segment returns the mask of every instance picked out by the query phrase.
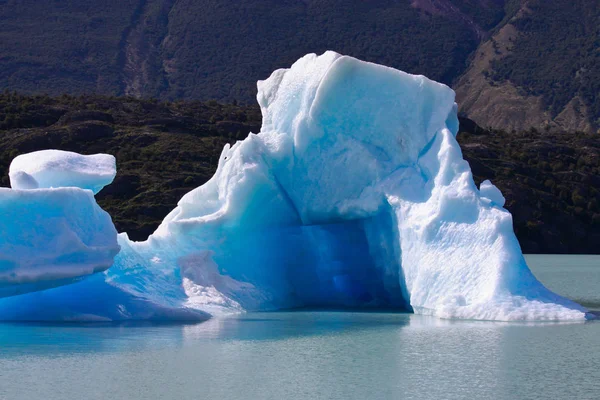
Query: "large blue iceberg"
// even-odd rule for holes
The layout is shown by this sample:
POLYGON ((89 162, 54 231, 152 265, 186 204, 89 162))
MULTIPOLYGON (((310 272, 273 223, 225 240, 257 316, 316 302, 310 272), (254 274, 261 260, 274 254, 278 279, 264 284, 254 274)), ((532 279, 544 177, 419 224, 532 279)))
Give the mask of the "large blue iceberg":
MULTIPOLYGON (((310 54, 258 83, 258 99, 263 115, 262 131, 223 149, 214 177, 185 196, 146 242, 131 242, 125 233, 117 237, 121 248, 110 269, 73 281, 55 281, 57 287, 0 299, 0 320, 104 320, 157 319, 197 320, 241 311, 323 307, 397 308, 441 317, 495 320, 582 320, 588 315, 583 307, 546 289, 529 271, 512 228, 512 219, 500 191, 487 180, 478 190, 455 139, 458 124, 454 92, 447 86, 393 69, 328 52, 320 56, 310 54)), ((73 190, 72 204, 83 205, 75 195, 84 189, 27 189, 27 181, 18 193, 38 193, 35 206, 43 209, 56 201, 45 190, 73 190)), ((20 212, 14 220, 2 218, 3 229, 34 230, 35 221, 22 222, 20 212)), ((2 203, 14 207, 20 200, 7 189, 0 193, 2 203)), ((60 212, 78 212, 78 205, 60 212)), ((4 258, 9 249, 0 248, 4 258)))

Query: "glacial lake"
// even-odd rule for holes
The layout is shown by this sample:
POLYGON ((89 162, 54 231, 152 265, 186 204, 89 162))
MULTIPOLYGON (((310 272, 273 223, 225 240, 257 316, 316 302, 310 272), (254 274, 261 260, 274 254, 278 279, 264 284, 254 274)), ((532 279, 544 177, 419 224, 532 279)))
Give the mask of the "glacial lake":
MULTIPOLYGON (((447 320, 409 314, 374 312, 297 311, 293 312, 253 313, 191 325, 165 324, 0 324, 0 400, 129 399, 247 399, 251 400, 392 399, 600 399, 600 320, 577 323, 513 323, 447 320)), ((600 310, 600 256, 537 256, 527 256, 527 261, 537 277, 550 288, 595 310, 600 310)))

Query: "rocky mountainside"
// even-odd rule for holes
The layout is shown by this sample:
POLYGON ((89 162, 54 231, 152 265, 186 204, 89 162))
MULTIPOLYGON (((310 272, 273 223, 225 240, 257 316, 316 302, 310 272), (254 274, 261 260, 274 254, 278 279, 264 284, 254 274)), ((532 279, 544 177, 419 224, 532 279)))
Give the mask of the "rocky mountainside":
POLYGON ((559 0, 553 1, 531 0, 516 0, 507 2, 507 13, 504 19, 480 45, 473 55, 468 69, 454 85, 461 112, 483 126, 520 130, 531 127, 572 131, 600 132, 600 33, 600 0, 559 0))
POLYGON ((476 49, 481 39, 505 16, 501 0, 233 0, 225 2, 218 0, 109 0, 98 2, 83 0, 55 1, 19 0, 0 0, 0 88, 29 93, 47 93, 51 95, 94 93, 166 99, 212 99, 253 103, 257 80, 266 78, 274 69, 288 66, 301 56, 310 52, 320 53, 328 49, 416 73, 450 84, 465 71, 467 58, 476 49))
POLYGON ((457 92, 462 114, 481 125, 510 131, 530 128, 593 132, 600 131, 600 11, 600 0, 230 0, 106 0, 99 2, 84 0, 54 1, 18 0, 0 0, 0 89, 16 90, 22 93, 128 95, 142 98, 215 100, 253 105, 257 80, 266 78, 274 69, 288 66, 306 52, 320 53, 328 49, 426 76, 453 86, 457 92))
MULTIPOLYGON (((110 213, 119 231, 129 233, 133 240, 142 240, 151 233, 185 193, 207 181, 214 174, 219 156, 224 145, 245 138, 250 131, 259 132, 262 117, 257 107, 193 101, 163 102, 141 100, 130 97, 120 98, 97 96, 71 97, 24 96, 12 93, 0 94, 0 185, 9 186, 8 168, 13 158, 20 154, 50 148, 74 151, 85 154, 102 152, 116 155, 118 170, 116 180, 97 195, 100 205, 110 213)), ((515 231, 525 253, 597 253, 600 239, 600 136, 594 134, 551 132, 532 130, 513 132, 482 129, 470 120, 461 119, 461 132, 457 135, 465 157, 470 163, 476 184, 488 178, 501 189, 507 201, 506 206, 513 214, 515 231)))

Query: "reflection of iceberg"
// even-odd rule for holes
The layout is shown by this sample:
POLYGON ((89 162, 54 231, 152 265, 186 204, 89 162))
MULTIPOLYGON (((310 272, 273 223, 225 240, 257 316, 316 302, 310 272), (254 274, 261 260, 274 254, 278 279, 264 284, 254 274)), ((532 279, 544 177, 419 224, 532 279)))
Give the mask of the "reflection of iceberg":
POLYGON ((329 52, 321 56, 307 55, 287 70, 276 70, 268 80, 260 82, 258 98, 263 114, 262 132, 224 149, 213 179, 184 196, 147 242, 131 243, 124 234, 118 239, 123 249, 108 272, 77 284, 0 302, 0 318, 35 319, 47 315, 35 306, 41 299, 59 302, 60 308, 52 318, 60 318, 62 310, 81 317, 94 316, 113 319, 176 318, 194 316, 193 309, 215 314, 248 310, 266 310, 313 306, 384 307, 411 308, 416 312, 447 317, 507 320, 585 319, 584 308, 549 291, 529 272, 513 232, 511 215, 502 208, 503 197, 489 181, 478 191, 454 137, 458 128, 453 90, 427 79, 329 52), (113 297, 104 294, 106 286, 127 294, 137 301, 162 307, 160 313, 150 313, 124 302, 118 312, 113 297), (77 302, 83 292, 95 291, 106 309, 77 302), (34 305, 22 312, 9 311, 23 304, 34 305))

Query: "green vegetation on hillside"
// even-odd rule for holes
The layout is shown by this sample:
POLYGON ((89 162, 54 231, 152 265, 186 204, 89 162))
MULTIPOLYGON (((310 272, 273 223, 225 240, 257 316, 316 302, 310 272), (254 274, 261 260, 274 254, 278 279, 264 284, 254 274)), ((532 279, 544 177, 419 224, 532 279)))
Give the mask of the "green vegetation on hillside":
POLYGON ((485 30, 488 30, 495 27, 503 18, 505 14, 505 7, 502 7, 502 3, 506 0, 452 0, 452 4, 456 6, 463 13, 470 18, 480 27, 485 30))
POLYGON ((506 199, 505 207, 512 213, 515 232, 525 253, 597 253, 600 240, 600 137, 591 134, 556 132, 541 132, 534 129, 522 132, 490 131, 468 129, 471 132, 460 132, 457 138, 462 147, 464 156, 470 164, 476 184, 488 178, 501 190, 506 199))
POLYGON ((180 0, 170 13, 169 38, 163 47, 164 57, 174 69, 168 76, 169 88, 161 97, 172 98, 213 98, 253 102, 256 91, 255 80, 267 78, 274 69, 288 66, 306 53, 320 53, 330 50, 427 76, 448 84, 465 70, 467 56, 477 47, 478 39, 470 26, 454 19, 441 15, 431 15, 411 7, 409 1, 381 0, 372 1, 354 0, 238 0, 225 4, 219 0, 180 0))
POLYGON ((534 0, 527 3, 527 12, 513 23, 519 32, 511 51, 508 56, 495 61, 491 77, 497 81, 509 80, 529 94, 537 96, 542 96, 553 116, 557 115, 575 96, 579 96, 588 109, 597 126, 600 126, 600 0, 584 0, 556 1, 534 0))
MULTIPOLYGON (((133 239, 140 240, 148 236, 185 193, 207 181, 214 173, 219 155, 225 143, 232 143, 260 130, 261 116, 258 108, 207 102, 181 102, 165 103, 149 100, 95 96, 71 97, 24 96, 7 92, 0 94, 0 173, 2 186, 9 186, 8 167, 13 158, 20 154, 43 149, 56 148, 88 154, 102 152, 116 155, 119 172, 114 182, 97 195, 100 205, 110 213, 119 231, 127 231, 133 239)), ((597 253, 600 239, 600 137, 594 135, 541 132, 533 130, 518 132, 486 131, 467 120, 461 120, 461 133, 457 134, 465 157, 471 165, 476 183, 488 178, 501 189, 507 200, 506 206, 513 214, 515 230, 525 253, 597 253)))
POLYGON ((420 74, 449 84, 466 69, 466 59, 478 45, 478 31, 488 30, 502 15, 502 7, 497 1, 451 0, 467 17, 458 19, 455 14, 429 13, 412 7, 410 1, 384 0, 186 0, 110 0, 99 2, 80 0, 58 1, 0 0, 0 89, 18 90, 22 93, 60 95, 64 93, 75 94, 133 95, 166 99, 213 99, 254 103, 256 80, 267 78, 274 69, 288 66, 306 53, 320 53, 331 50, 420 74))
POLYGON ((331 50, 418 74, 452 85, 472 66, 478 74, 464 82, 479 87, 512 88, 496 91, 491 100, 486 91, 474 90, 468 114, 487 125, 490 120, 497 127, 555 124, 570 129, 598 131, 600 123, 600 0, 438 0, 206 0, 108 0, 97 2, 86 0, 0 0, 0 88, 31 94, 70 95, 95 94, 165 99, 199 99, 254 104, 256 91, 256 81, 267 78, 274 69, 286 67, 305 54, 331 50), (489 36, 500 31, 510 21, 518 33, 510 41, 509 51, 500 53, 498 43, 489 36), (522 110, 510 107, 511 101, 529 95, 540 96, 545 103, 522 110), (480 75, 477 62, 491 41, 497 57, 480 75))
POLYGON ((136 10, 138 0, 105 0, 96 2, 83 0, 56 1, 18 0, 0 0, 0 90, 8 88, 30 93, 73 94, 91 93, 116 94, 121 90, 121 62, 119 49, 122 45, 123 36, 136 10))

